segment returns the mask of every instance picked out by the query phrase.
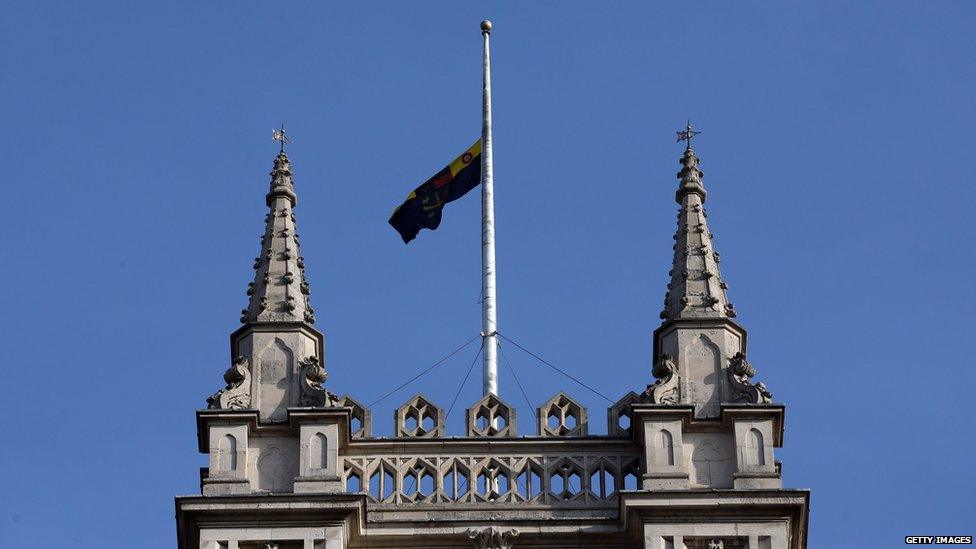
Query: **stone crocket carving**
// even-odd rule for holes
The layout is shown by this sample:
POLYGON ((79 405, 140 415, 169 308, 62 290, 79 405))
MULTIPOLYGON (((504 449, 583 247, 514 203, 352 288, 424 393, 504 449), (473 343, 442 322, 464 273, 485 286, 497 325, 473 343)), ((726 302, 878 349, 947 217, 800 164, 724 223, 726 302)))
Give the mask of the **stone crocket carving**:
POLYGON ((339 398, 321 385, 327 380, 328 375, 317 356, 312 355, 301 361, 301 369, 299 379, 301 390, 300 407, 329 407, 338 405, 339 398))
POLYGON ((730 360, 728 375, 732 394, 730 401, 737 402, 759 404, 772 402, 772 396, 762 382, 754 384, 748 380, 756 375, 756 370, 746 359, 746 355, 738 351, 730 360))
POLYGON ((468 533, 469 538, 476 549, 512 549, 519 532, 517 529, 502 530, 493 526, 479 530, 469 530, 468 533))
POLYGON ((224 379, 227 384, 225 388, 218 391, 207 399, 208 409, 248 409, 251 404, 251 376, 247 359, 239 355, 224 374, 224 379))
POLYGON ((648 385, 642 396, 642 400, 660 404, 677 404, 679 401, 679 391, 678 378, 676 374, 676 367, 672 357, 666 353, 662 353, 652 368, 652 375, 657 379, 654 384, 648 385))

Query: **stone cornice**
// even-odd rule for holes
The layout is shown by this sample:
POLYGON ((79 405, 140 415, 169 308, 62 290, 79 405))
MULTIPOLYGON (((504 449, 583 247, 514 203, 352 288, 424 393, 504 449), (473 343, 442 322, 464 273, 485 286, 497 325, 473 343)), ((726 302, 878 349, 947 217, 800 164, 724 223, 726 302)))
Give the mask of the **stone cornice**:
POLYGON ((662 336, 675 329, 683 328, 696 329, 707 329, 726 328, 733 332, 741 338, 741 348, 742 352, 747 352, 747 346, 748 334, 746 328, 736 321, 729 318, 678 318, 680 319, 667 320, 653 331, 653 352, 652 356, 656 357, 661 354, 660 343, 659 343, 662 336))
POLYGON ((749 490, 714 489, 710 490, 682 490, 622 491, 619 500, 620 515, 623 529, 636 533, 643 522, 657 520, 664 514, 671 516, 680 515, 683 520, 698 518, 709 521, 715 521, 724 518, 738 522, 753 520, 760 521, 786 517, 790 523, 791 540, 790 549, 798 549, 807 547, 807 527, 809 519, 810 489, 749 490))
POLYGON ((734 419, 773 419, 773 433, 775 437, 772 444, 776 447, 782 447, 783 443, 783 436, 785 428, 785 404, 726 404, 721 404, 721 421, 726 425, 731 425, 734 419))
POLYGON ((286 422, 266 423, 261 423, 259 411, 254 409, 242 410, 228 410, 218 409, 198 410, 196 414, 198 447, 200 453, 209 453, 209 444, 207 429, 209 425, 246 422, 249 427, 249 432, 259 436, 267 434, 274 434, 297 435, 299 425, 324 421, 337 421, 339 425, 339 433, 341 444, 346 445, 350 440, 350 425, 352 409, 348 407, 334 407, 330 408, 289 408, 287 412, 287 418, 286 422))
POLYGON ((178 546, 188 548, 200 547, 198 537, 201 524, 211 527, 238 527, 256 524, 273 519, 274 524, 284 526, 322 526, 332 524, 340 524, 345 526, 350 535, 359 536, 365 531, 366 509, 366 500, 363 494, 277 494, 210 496, 176 496, 175 503, 177 524, 178 546))
MULTIPOLYGON (((727 403, 721 404, 721 414, 718 418, 706 419, 695 419, 694 414, 694 405, 681 404, 677 405, 636 403, 632 405, 634 425, 641 419, 657 418, 662 420, 671 419, 680 419, 684 428, 689 429, 726 428, 732 425, 733 420, 737 418, 746 419, 772 419, 775 438, 773 442, 775 447, 781 447, 783 443, 783 438, 785 415, 785 404, 749 404, 727 403)), ((632 429, 632 435, 636 444, 643 444, 643 429, 632 429)))
POLYGON ((294 332, 302 332, 316 340, 317 356, 324 357, 324 335, 310 324, 303 321, 283 321, 281 322, 250 322, 241 326, 230 335, 230 348, 231 356, 238 356, 238 344, 247 334, 256 332, 267 333, 294 332))

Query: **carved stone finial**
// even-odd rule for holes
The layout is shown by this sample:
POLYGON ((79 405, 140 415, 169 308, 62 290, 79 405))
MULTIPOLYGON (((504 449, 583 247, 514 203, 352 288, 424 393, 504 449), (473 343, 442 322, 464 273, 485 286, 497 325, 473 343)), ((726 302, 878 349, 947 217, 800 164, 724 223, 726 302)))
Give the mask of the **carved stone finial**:
POLYGON ((476 549, 513 549, 515 540, 519 535, 519 530, 515 529, 502 530, 494 526, 490 526, 481 530, 469 530, 467 535, 476 549))
MULTIPOLYGON (((690 147, 685 150, 680 162, 682 169, 677 173, 677 177, 681 182, 676 193, 676 199, 679 204, 682 204, 682 197, 689 193, 694 193, 699 195, 701 202, 705 202, 707 194, 702 182, 703 173, 699 168, 699 159, 690 147)), ((700 209, 694 212, 699 213, 700 209)))
POLYGON ((728 371, 728 376, 732 393, 730 401, 757 404, 768 403, 772 402, 772 396, 762 382, 752 384, 749 380, 757 374, 756 370, 746 359, 746 355, 738 351, 730 360, 728 371))
POLYGON ((248 361, 242 356, 238 356, 224 375, 226 386, 207 399, 208 409, 248 409, 251 404, 251 376, 248 361))
POLYGON ((317 356, 312 355, 301 361, 301 369, 299 378, 301 390, 300 407, 327 407, 336 406, 339 401, 338 397, 324 388, 323 383, 329 378, 325 368, 321 365, 317 356))
POLYGON ((641 399, 652 403, 663 404, 677 404, 679 401, 679 389, 678 378, 676 375, 676 367, 672 357, 666 353, 662 353, 652 368, 652 375, 657 379, 654 384, 648 385, 641 399))

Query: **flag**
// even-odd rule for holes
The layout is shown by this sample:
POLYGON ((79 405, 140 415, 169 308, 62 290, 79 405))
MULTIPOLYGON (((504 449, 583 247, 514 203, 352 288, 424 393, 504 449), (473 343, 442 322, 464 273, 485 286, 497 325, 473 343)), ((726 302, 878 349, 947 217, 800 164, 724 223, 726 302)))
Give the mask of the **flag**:
POLYGON ((404 202, 394 211, 389 220, 390 225, 399 233, 405 244, 414 239, 422 228, 435 229, 440 225, 443 205, 458 199, 479 184, 481 179, 481 158, 482 142, 480 138, 470 147, 447 166, 410 193, 404 202))

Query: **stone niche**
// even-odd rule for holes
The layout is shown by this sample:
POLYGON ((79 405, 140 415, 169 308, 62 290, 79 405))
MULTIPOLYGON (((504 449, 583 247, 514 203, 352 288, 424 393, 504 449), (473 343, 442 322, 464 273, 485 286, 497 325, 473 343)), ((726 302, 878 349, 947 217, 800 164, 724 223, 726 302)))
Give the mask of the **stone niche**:
POLYGON ((686 469, 689 473, 691 488, 733 488, 733 475, 736 470, 736 457, 731 434, 718 432, 684 432, 686 469))
POLYGON ((680 402, 695 404, 695 418, 714 418, 721 414, 721 402, 727 402, 732 397, 726 373, 730 360, 737 352, 744 351, 744 335, 735 324, 716 325, 712 327, 698 325, 688 326, 673 324, 657 335, 656 356, 665 353, 673 357, 678 374, 680 390, 680 402))
POLYGON ((267 437, 252 437, 250 443, 248 465, 248 478, 254 492, 289 493, 294 490, 294 479, 299 475, 299 460, 297 438, 280 436, 269 436, 267 437))
POLYGON ((287 408, 299 405, 300 390, 299 385, 300 362, 308 356, 321 356, 319 341, 309 333, 302 331, 278 332, 267 332, 250 330, 236 335, 233 341, 235 356, 242 355, 248 360, 252 370, 252 407, 259 410, 261 422, 279 422, 287 420, 287 408))

